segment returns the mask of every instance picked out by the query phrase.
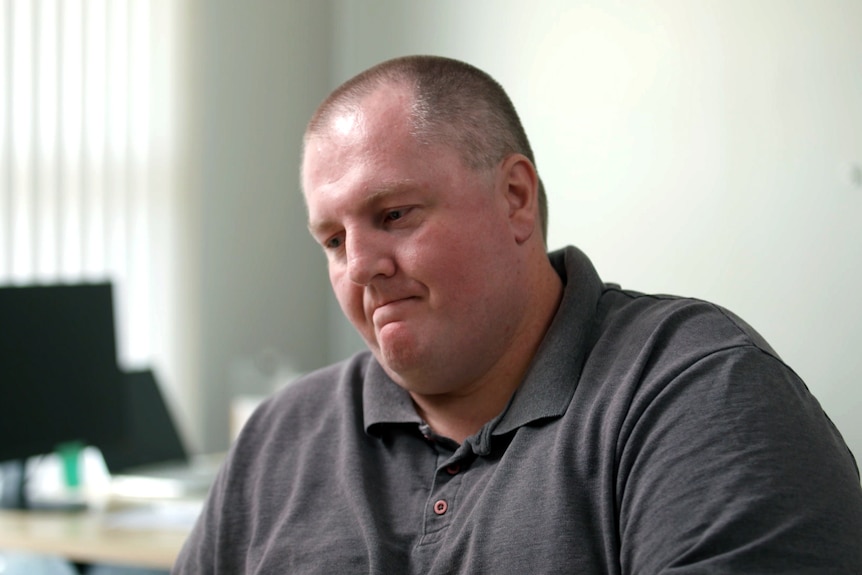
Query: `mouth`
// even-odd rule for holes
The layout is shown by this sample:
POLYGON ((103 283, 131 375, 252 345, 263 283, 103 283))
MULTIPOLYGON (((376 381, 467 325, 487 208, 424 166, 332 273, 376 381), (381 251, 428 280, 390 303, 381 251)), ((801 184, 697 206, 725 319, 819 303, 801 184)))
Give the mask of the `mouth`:
POLYGON ((378 329, 389 323, 405 319, 406 309, 419 298, 408 296, 408 297, 393 299, 376 304, 373 308, 372 317, 373 322, 378 329))

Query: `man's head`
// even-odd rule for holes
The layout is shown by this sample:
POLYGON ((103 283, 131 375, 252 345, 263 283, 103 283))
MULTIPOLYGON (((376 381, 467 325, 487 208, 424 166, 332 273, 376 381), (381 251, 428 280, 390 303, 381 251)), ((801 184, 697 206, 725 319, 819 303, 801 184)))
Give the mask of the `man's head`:
MULTIPOLYGON (((412 133, 419 142, 447 144, 459 150, 466 165, 475 169, 489 169, 510 153, 521 153, 536 165, 533 151, 515 108, 504 89, 487 73, 464 62, 435 56, 409 56, 385 61, 355 76, 337 88, 319 107, 308 125, 306 137, 327 129, 333 117, 348 111, 362 98, 381 86, 402 85, 411 88, 414 98, 411 109, 412 133)), ((547 240, 548 213, 547 200, 543 184, 539 178, 539 204, 543 238, 547 240)))
POLYGON ((475 106, 473 91, 493 80, 464 64, 433 58, 412 58, 381 65, 348 82, 324 102, 306 132, 302 179, 309 215, 309 230, 327 254, 331 284, 341 307, 391 377, 414 394, 435 395, 462 392, 493 374, 524 369, 522 354, 532 354, 546 328, 550 282, 559 281, 548 264, 539 216, 539 181, 532 161, 520 148, 530 151, 525 138, 492 137, 516 114, 500 88, 482 88, 493 93, 506 112, 493 111, 490 104, 475 106), (417 77, 433 76, 434 91, 421 88, 417 77))

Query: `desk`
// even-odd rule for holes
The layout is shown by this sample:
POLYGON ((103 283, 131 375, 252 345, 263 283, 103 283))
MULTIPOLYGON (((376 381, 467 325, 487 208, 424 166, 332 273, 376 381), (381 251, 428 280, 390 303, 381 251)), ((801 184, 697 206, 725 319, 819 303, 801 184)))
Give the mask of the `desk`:
POLYGON ((123 510, 74 512, 20 511, 0 510, 0 549, 4 549, 58 555, 78 563, 101 563, 170 569, 190 530, 190 525, 180 523, 166 526, 140 524, 136 525, 121 521, 123 510))

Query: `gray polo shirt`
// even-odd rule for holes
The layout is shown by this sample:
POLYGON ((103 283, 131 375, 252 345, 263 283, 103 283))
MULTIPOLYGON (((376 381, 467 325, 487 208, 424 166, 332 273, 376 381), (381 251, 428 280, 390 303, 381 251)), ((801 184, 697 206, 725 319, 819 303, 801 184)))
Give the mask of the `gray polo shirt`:
POLYGON ((392 382, 368 352, 313 373, 275 395, 257 411, 234 446, 176 566, 175 573, 466 574, 591 573, 862 573, 862 492, 855 463, 840 436, 803 383, 752 329, 724 309, 699 300, 645 295, 602 284, 586 256, 572 247, 549 256, 567 285, 560 307, 525 379, 504 411, 461 445, 435 434, 418 418, 407 392, 392 382))

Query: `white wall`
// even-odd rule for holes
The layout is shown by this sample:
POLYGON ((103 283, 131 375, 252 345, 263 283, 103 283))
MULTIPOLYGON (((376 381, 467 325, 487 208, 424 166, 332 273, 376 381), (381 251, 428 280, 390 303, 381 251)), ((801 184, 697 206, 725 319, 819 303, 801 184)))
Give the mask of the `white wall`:
MULTIPOLYGON (((858 456, 862 456, 862 388, 862 304, 858 295, 862 288, 862 173, 862 25, 862 3, 852 0, 734 0, 639 2, 548 0, 542 2, 430 0, 334 0, 332 86, 382 59, 410 53, 432 53, 464 59, 490 72, 509 90, 530 136, 551 203, 550 246, 574 243, 587 251, 604 278, 633 289, 690 295, 710 299, 737 312, 763 333, 781 355, 803 376, 858 456)), ((344 326, 333 335, 339 354, 356 347, 356 340, 344 326)))
POLYGON ((267 373, 273 357, 279 356, 303 372, 323 365, 328 359, 329 291, 323 256, 307 234, 305 208, 299 188, 298 166, 302 134, 308 118, 329 89, 330 14, 325 3, 262 1, 199 0, 194 6, 192 94, 198 173, 198 209, 193 218, 197 231, 198 281, 194 329, 199 370, 195 403, 188 411, 200 414, 192 424, 195 447, 203 451, 222 450, 228 443, 228 406, 231 395, 272 391, 265 377, 256 377, 255 366, 267 373))
POLYGON ((286 356, 301 372, 340 358, 362 346, 341 316, 328 289, 324 260, 305 231, 305 213, 297 183, 301 133, 314 107, 335 85, 380 60, 409 53, 433 53, 467 60, 492 73, 510 92, 531 138, 551 202, 550 245, 577 244, 588 252, 604 278, 634 289, 699 296, 723 304, 749 320, 806 380, 858 455, 862 455, 862 395, 858 383, 862 375, 862 305, 855 296, 862 286, 862 233, 858 224, 862 198, 862 182, 853 182, 852 169, 862 165, 862 3, 852 0, 674 0, 647 2, 548 0, 527 4, 510 0, 320 0, 316 2, 268 0, 196 0, 194 11, 192 114, 198 153, 197 209, 189 219, 196 239, 190 248, 197 256, 192 335, 200 379, 196 384, 197 444, 205 450, 223 448, 227 435, 227 402, 231 394, 260 391, 258 382, 238 382, 237 368, 269 349, 286 356))

